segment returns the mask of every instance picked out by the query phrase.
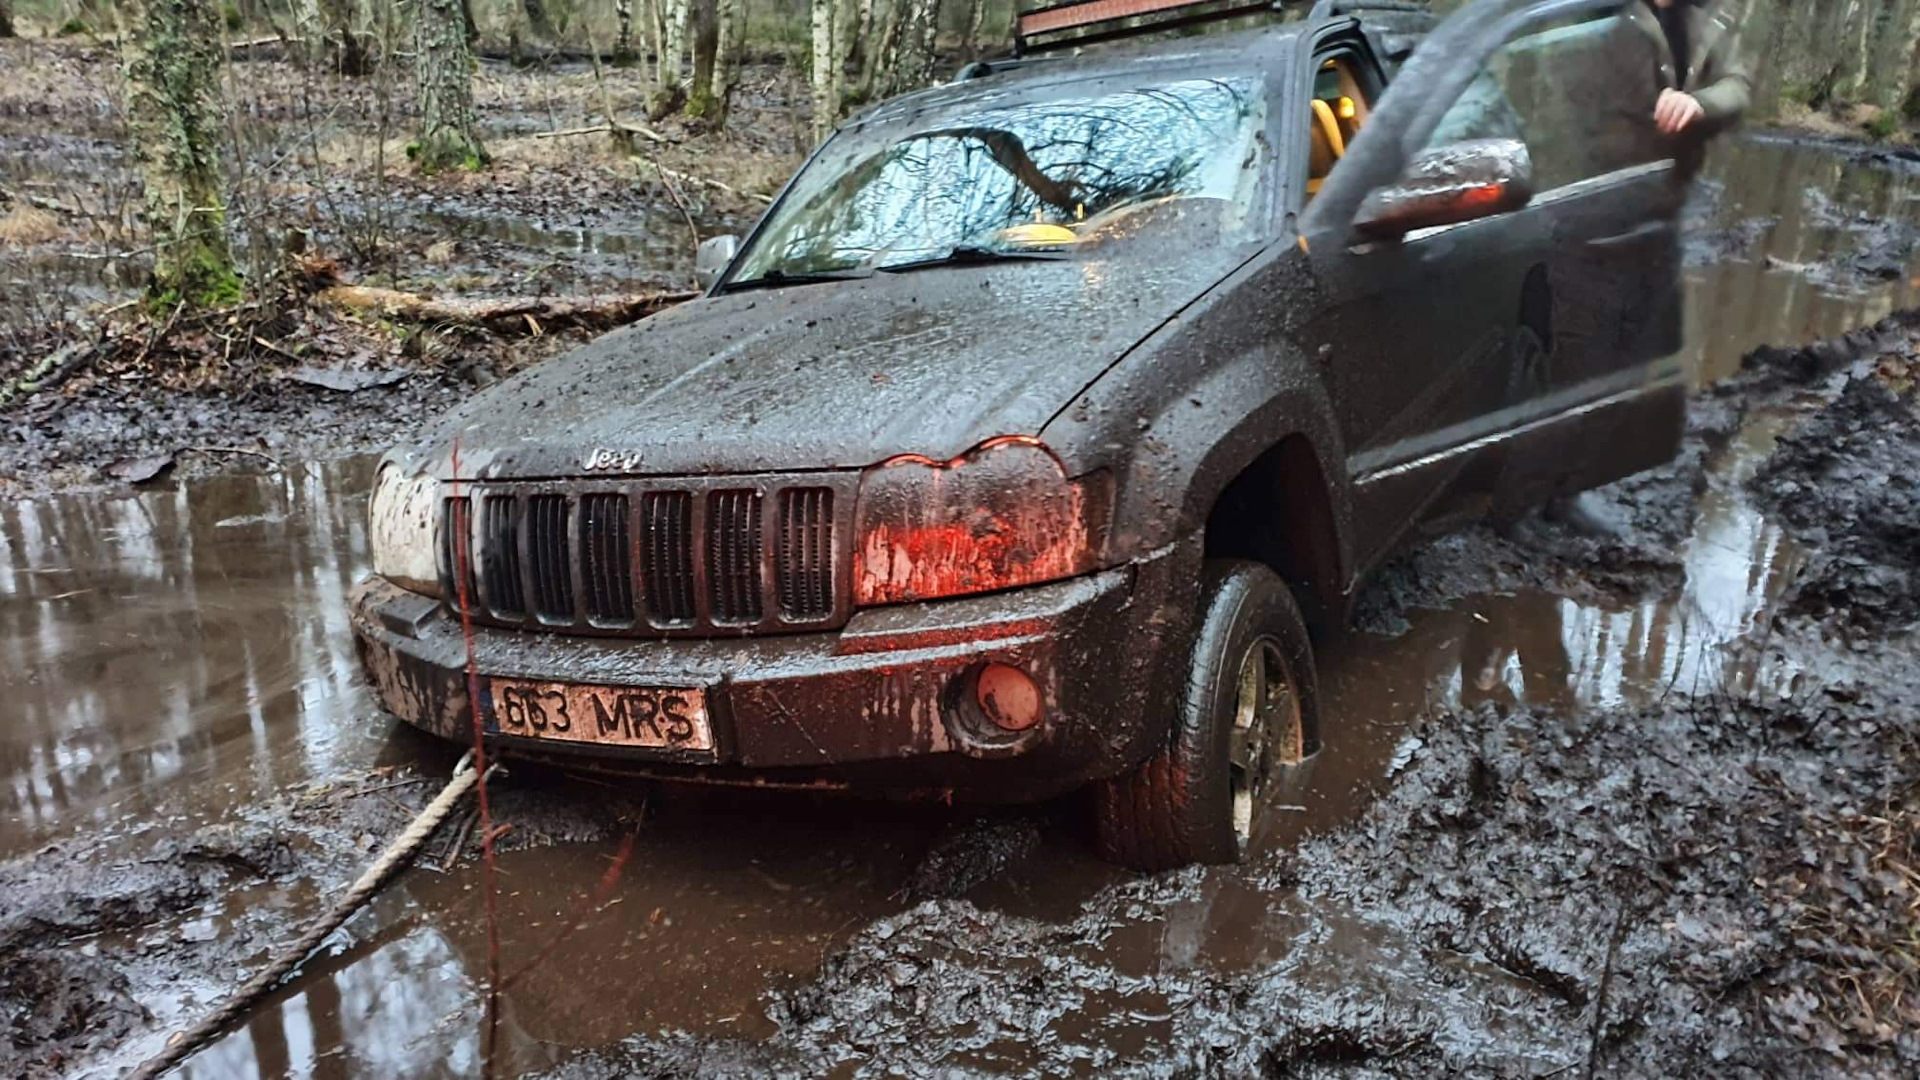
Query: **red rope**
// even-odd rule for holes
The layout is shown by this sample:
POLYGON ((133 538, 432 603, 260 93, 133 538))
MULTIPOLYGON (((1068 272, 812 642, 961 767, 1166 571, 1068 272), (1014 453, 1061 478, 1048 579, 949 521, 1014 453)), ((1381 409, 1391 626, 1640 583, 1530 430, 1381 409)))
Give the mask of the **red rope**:
MULTIPOLYGON (((501 960, 498 921, 494 835, 488 794, 486 749, 483 723, 479 706, 479 685, 469 593, 471 528, 474 509, 469 505, 461 516, 454 546, 456 557, 456 594, 465 646, 465 676, 473 736, 473 767, 478 775, 478 813, 483 855, 483 882, 488 950, 486 1013, 488 1029, 482 1056, 490 1075, 501 985, 501 960)), ((452 481, 451 494, 456 503, 460 498, 461 471, 458 436, 453 440, 451 456, 452 481)))
POLYGON ((579 898, 570 917, 529 962, 506 977, 502 985, 503 991, 540 965, 562 944, 585 925, 586 919, 593 909, 604 904, 621 876, 632 855, 639 826, 635 826, 626 836, 595 890, 579 898))

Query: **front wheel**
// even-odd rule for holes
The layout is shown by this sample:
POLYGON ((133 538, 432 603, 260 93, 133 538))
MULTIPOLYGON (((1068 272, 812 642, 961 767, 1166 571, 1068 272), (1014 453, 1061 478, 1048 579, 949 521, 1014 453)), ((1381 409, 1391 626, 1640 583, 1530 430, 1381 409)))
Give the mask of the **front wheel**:
POLYGON ((1096 842, 1101 857, 1139 870, 1161 870, 1196 862, 1234 863, 1245 853, 1268 795, 1288 767, 1299 764, 1316 745, 1316 682, 1309 634, 1289 588, 1271 569, 1259 563, 1215 559, 1206 565, 1200 620, 1188 666, 1188 681, 1166 746, 1129 774, 1101 782, 1095 792, 1096 842))

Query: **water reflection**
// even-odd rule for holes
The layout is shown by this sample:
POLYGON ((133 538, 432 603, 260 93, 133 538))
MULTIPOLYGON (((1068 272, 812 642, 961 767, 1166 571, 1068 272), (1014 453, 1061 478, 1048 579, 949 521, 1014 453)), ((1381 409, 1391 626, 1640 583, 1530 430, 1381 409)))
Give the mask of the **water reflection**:
POLYGON ((1861 249, 1868 220, 1893 223, 1894 234, 1917 220, 1915 199, 1920 196, 1920 167, 1818 149, 1780 139, 1723 140, 1714 150, 1706 175, 1721 190, 1708 227, 1725 230, 1749 222, 1751 242, 1744 235, 1707 250, 1687 274, 1686 327, 1696 383, 1703 385, 1737 370, 1740 357, 1758 345, 1803 342, 1834 336, 1878 320, 1898 308, 1911 306, 1920 287, 1913 278, 1910 253, 1898 242, 1888 245, 1888 273, 1906 263, 1906 272, 1888 280, 1854 273, 1850 264, 1861 249), (1845 270, 1836 274, 1823 269, 1839 261, 1845 270))
POLYGON ((59 497, 0 505, 0 769, 0 856, 31 848, 83 825, 104 827, 156 817, 203 817, 320 774, 369 763, 385 731, 358 685, 347 630, 344 591, 365 567, 364 496, 371 462, 360 460, 273 475, 231 474, 134 497, 105 499, 59 497))

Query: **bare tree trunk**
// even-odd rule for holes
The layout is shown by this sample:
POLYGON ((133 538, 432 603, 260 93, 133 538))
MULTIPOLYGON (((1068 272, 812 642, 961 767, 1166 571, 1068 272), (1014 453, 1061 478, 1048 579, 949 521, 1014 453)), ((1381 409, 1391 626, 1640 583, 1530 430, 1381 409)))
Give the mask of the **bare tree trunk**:
POLYGON ((489 160, 476 132, 472 91, 472 57, 458 7, 459 0, 420 0, 416 18, 415 39, 420 119, 420 133, 411 151, 416 162, 423 171, 432 172, 453 168, 478 169, 489 160))
POLYGON ((811 67, 813 134, 816 141, 825 137, 837 122, 842 94, 842 73, 835 69, 834 59, 836 52, 834 26, 835 0, 811 0, 811 36, 812 58, 811 67))
POLYGON ((975 58, 979 54, 980 39, 985 17, 985 0, 969 0, 969 6, 962 44, 964 54, 970 58, 975 58))
POLYGON ((863 32, 862 15, 862 3, 870 5, 872 0, 832 0, 835 6, 833 17, 835 57, 843 78, 849 60, 857 56, 862 47, 861 36, 863 32))
POLYGON ((690 9, 689 0, 662 0, 664 26, 660 58, 662 87, 670 91, 681 89, 685 79, 684 52, 690 9))
POLYGON ((350 75, 365 75, 370 69, 365 43, 354 27, 355 0, 316 0, 320 23, 318 30, 319 40, 313 42, 313 55, 340 73, 350 75))
POLYGON ((144 182, 144 210, 154 238, 154 267, 147 298, 155 308, 216 306, 238 300, 241 291, 228 243, 220 154, 220 106, 218 74, 222 54, 220 17, 212 0, 122 0, 119 7, 121 60, 126 81, 128 131, 144 182))
POLYGON ((880 28, 878 39, 866 51, 857 96, 859 101, 866 102, 890 94, 894 68, 898 60, 899 43, 905 14, 904 7, 912 0, 878 0, 872 4, 869 16, 869 34, 876 27, 880 28))
POLYGON ((716 64, 712 90, 715 107, 713 119, 716 126, 724 126, 729 111, 731 94, 737 77, 743 36, 740 21, 740 0, 717 0, 716 21, 717 25, 716 64))
POLYGON ((690 117, 710 117, 715 113, 714 94, 714 82, 719 41, 718 33, 717 6, 715 0, 694 0, 691 13, 692 73, 686 111, 690 117))
POLYGON ((551 19, 546 10, 544 0, 522 0, 522 6, 528 18, 529 27, 534 35, 550 43, 558 43, 551 19))
POLYGON ((895 81, 891 93, 900 93, 927 85, 932 79, 935 60, 934 50, 940 9, 940 0, 900 0, 907 23, 900 37, 899 53, 894 69, 895 81))
POLYGON ((613 53, 613 63, 618 66, 629 66, 635 61, 632 32, 633 12, 633 0, 614 0, 617 20, 617 31, 613 53))

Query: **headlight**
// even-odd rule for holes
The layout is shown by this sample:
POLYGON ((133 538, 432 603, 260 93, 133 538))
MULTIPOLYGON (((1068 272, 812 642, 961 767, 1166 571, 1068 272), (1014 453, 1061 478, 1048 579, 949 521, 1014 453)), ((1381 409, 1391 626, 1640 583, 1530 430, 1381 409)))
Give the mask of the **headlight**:
POLYGON ((390 461, 379 468, 370 502, 370 539, 374 571, 402 588, 433 596, 441 595, 435 541, 436 531, 438 482, 429 474, 407 475, 390 461))
POLYGON ((1001 436, 947 463, 917 456, 898 457, 871 469, 863 478, 856 511, 858 546, 855 556, 854 593, 856 605, 874 605, 978 593, 1070 577, 1094 569, 1098 553, 1098 529, 1107 509, 1102 490, 1068 479, 1056 457, 1031 436, 1001 436))

